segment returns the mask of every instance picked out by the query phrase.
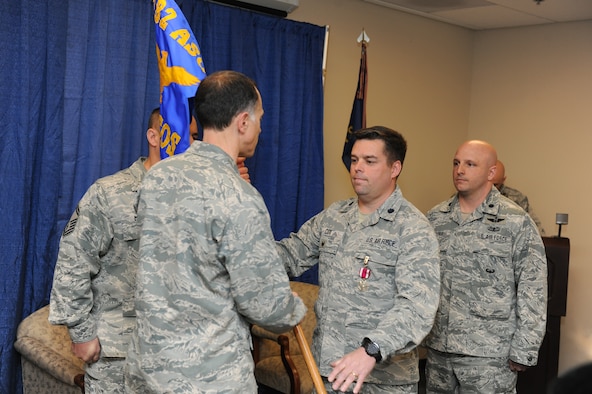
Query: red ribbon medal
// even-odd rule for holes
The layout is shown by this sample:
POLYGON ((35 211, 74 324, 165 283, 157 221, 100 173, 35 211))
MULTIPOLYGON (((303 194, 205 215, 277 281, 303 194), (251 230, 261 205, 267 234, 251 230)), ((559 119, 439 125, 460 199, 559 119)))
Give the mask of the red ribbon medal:
POLYGON ((359 272, 360 282, 359 280, 358 286, 361 291, 366 291, 368 288, 367 280, 370 276, 372 271, 368 268, 369 256, 365 256, 363 264, 365 264, 360 268, 359 272))

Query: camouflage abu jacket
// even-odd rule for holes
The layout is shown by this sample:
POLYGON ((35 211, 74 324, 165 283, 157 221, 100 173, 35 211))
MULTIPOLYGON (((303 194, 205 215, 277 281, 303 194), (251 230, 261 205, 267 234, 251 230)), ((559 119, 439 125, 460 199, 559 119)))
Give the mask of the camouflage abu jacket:
POLYGON ((330 363, 359 347, 363 338, 368 337, 380 345, 383 360, 375 368, 365 382, 393 385, 408 384, 419 381, 417 346, 430 331, 438 303, 440 287, 439 277, 438 246, 434 232, 423 214, 405 199, 398 186, 388 199, 373 213, 361 220, 356 198, 337 202, 305 223, 298 232, 279 242, 278 246, 290 275, 298 275, 318 262, 320 291, 315 307, 317 325, 313 339, 313 352, 322 376, 328 376, 332 369, 330 363), (371 271, 364 291, 360 287, 360 269, 366 266, 371 271))
POLYGON ((492 188, 484 202, 463 223, 457 196, 434 207, 427 215, 434 228, 439 239, 442 283, 442 295, 433 330, 426 340, 426 345, 438 351, 484 357, 508 357, 518 363, 531 366, 536 365, 538 353, 545 331, 547 296, 547 270, 544 246, 534 222, 526 212, 492 188))
POLYGON ((501 194, 516 203, 528 213, 534 221, 539 231, 540 235, 545 236, 545 231, 539 218, 534 212, 530 204, 527 196, 522 193, 518 190, 507 186, 504 184, 500 186, 499 190, 501 194))
POLYGON ((185 153, 168 158, 153 166, 143 182, 137 214, 142 225, 136 299, 137 327, 133 332, 127 360, 126 391, 137 393, 257 393, 251 350, 250 323, 278 332, 287 331, 301 320, 307 310, 302 300, 293 296, 285 270, 276 250, 268 212, 262 198, 255 188, 240 178, 236 163, 218 146, 196 141, 185 153))
POLYGON ((49 321, 53 324, 62 324, 68 326, 72 341, 78 343, 90 341, 98 335, 101 346, 101 357, 125 357, 130 333, 133 326, 133 295, 138 255, 139 227, 136 221, 136 211, 140 184, 146 172, 144 165, 145 158, 140 158, 128 168, 96 181, 83 196, 62 235, 51 292, 49 321))

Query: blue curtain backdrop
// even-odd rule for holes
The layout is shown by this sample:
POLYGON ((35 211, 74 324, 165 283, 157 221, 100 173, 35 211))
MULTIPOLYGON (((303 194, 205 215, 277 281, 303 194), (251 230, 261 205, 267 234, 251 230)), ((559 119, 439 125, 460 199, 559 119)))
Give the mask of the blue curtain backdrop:
MULTIPOLYGON (((18 323, 25 317, 48 302, 60 233, 82 195, 94 180, 128 166, 147 149, 145 130, 150 110, 158 105, 158 76, 150 0, 75 0, 48 2, 23 0, 4 5, 0 18, 0 71, 4 77, 0 90, 0 166, 2 173, 0 180, 0 326, 0 393, 21 393, 19 358, 13 347, 18 323)), ((259 189, 268 205, 276 238, 284 237, 323 208, 322 81, 322 61, 324 28, 197 0, 178 1, 200 43, 207 73, 222 69, 232 69, 246 73, 257 81, 263 98, 265 113, 259 145, 255 156, 247 161, 253 184, 259 189)))

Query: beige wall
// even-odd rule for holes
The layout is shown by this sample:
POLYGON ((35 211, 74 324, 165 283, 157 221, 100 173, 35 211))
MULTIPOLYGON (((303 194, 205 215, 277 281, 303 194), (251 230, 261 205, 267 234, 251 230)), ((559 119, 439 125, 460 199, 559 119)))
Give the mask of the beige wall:
POLYGON ((571 239, 570 277, 567 314, 562 323, 560 372, 592 358, 592 315, 589 303, 592 299, 592 247, 586 237, 586 224, 592 222, 584 198, 592 192, 592 185, 586 184, 588 163, 584 162, 588 150, 592 147, 589 112, 592 106, 592 22, 583 22, 477 32, 355 0, 300 0, 300 6, 288 17, 292 19, 330 27, 328 56, 325 86, 325 205, 353 194, 347 172, 341 162, 341 153, 356 86, 361 46, 355 41, 364 27, 369 36, 368 57, 369 79, 367 110, 367 125, 385 125, 401 131, 409 143, 408 156, 399 182, 406 197, 424 212, 453 193, 450 170, 453 153, 459 143, 469 138, 484 139, 494 144, 506 166, 508 178, 507 184, 518 188, 528 195, 549 235, 557 234, 554 219, 556 211, 570 213, 570 224, 562 228, 562 235, 571 239))
POLYGON ((353 195, 348 173, 340 160, 357 83, 361 47, 356 40, 364 27, 370 39, 367 52, 369 79, 367 106, 367 125, 385 125, 400 131, 408 141, 408 154, 399 182, 406 197, 425 211, 453 192, 448 170, 453 150, 466 137, 469 112, 473 34, 465 29, 428 20, 424 18, 397 12, 357 0, 300 0, 300 7, 289 16, 294 19, 330 27, 327 68, 325 83, 325 205, 353 195))

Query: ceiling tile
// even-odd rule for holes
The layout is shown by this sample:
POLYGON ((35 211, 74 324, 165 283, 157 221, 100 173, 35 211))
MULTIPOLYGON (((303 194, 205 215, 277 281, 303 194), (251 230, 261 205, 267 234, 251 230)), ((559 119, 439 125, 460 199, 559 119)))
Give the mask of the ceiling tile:
POLYGON ((499 6, 489 6, 487 7, 469 8, 460 10, 436 12, 432 13, 432 16, 441 18, 455 24, 478 30, 508 27, 519 26, 523 26, 548 23, 552 22, 550 20, 523 13, 499 6))
POLYGON ((507 8, 559 22, 583 20, 592 19, 592 0, 543 0, 538 4, 533 0, 488 0, 493 3, 507 8))
POLYGON ((573 21, 592 20, 592 0, 541 0, 539 4, 534 0, 361 0, 363 1, 449 23, 477 30, 533 25, 538 24, 573 21))

